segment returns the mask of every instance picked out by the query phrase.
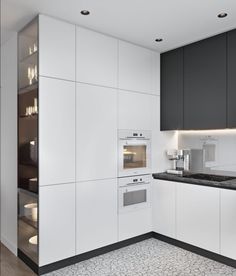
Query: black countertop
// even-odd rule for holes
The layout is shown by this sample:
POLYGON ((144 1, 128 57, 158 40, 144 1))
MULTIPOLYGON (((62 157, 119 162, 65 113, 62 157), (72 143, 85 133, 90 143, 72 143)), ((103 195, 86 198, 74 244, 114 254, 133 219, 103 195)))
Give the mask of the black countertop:
POLYGON ((236 176, 235 179, 220 182, 209 180, 203 180, 186 177, 179 175, 170 174, 165 172, 163 173, 156 173, 152 174, 153 178, 156 179, 171 181, 184 183, 197 185, 208 186, 218 188, 222 188, 227 189, 236 190, 236 176))

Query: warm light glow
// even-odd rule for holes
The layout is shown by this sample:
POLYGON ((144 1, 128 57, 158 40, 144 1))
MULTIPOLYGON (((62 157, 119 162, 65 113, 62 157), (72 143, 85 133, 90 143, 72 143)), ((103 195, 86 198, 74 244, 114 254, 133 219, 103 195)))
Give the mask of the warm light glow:
POLYGON ((217 129, 213 130, 180 130, 179 129, 178 134, 195 134, 200 135, 198 134, 209 135, 218 135, 216 134, 220 135, 231 134, 236 134, 236 129, 217 129))

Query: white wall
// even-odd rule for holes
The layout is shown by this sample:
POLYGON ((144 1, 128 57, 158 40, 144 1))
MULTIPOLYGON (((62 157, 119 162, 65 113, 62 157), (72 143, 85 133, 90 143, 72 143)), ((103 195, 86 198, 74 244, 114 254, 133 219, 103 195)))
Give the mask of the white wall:
POLYGON ((17 34, 15 33, 10 39, 1 46, 1 121, 1 242, 7 246, 15 255, 17 251, 17 34))

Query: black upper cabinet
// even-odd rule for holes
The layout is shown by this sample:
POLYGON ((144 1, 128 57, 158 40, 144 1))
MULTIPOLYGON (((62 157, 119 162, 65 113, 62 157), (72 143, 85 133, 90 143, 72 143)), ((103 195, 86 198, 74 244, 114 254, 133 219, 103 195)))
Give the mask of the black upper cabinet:
POLYGON ((227 70, 226 66, 227 66, 226 60, 227 44, 226 34, 221 34, 184 47, 184 129, 214 129, 225 128, 227 124, 226 111, 226 102, 227 98, 226 96, 227 78, 226 74, 227 70))
POLYGON ((235 128, 236 126, 236 30, 235 30, 228 32, 227 55, 227 62, 228 66, 227 71, 228 72, 227 76, 228 84, 227 105, 227 116, 228 122, 227 127, 231 128, 235 128))
POLYGON ((178 48, 178 49, 161 54, 161 130, 166 130, 183 129, 183 48, 178 48))

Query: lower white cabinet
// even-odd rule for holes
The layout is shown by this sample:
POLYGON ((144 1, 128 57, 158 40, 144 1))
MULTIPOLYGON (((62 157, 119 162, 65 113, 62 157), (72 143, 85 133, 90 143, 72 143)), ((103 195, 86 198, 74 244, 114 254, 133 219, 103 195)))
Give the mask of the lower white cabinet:
POLYGON ((89 251, 114 243, 118 241, 118 235, 117 231, 118 227, 117 198, 117 179, 109 179, 105 180, 101 180, 76 183, 76 254, 80 254, 89 251))
POLYGON ((119 214, 119 241, 121 241, 127 239, 144 234, 150 232, 152 228, 151 219, 151 208, 143 208, 145 209, 140 209, 136 211, 132 211, 119 214))
POLYGON ((152 216, 153 224, 153 231, 158 233, 172 238, 176 238, 176 214, 175 210, 176 196, 176 184, 175 182, 160 180, 153 180, 152 204, 153 208, 153 218, 152 216))
POLYGON ((220 190, 216 188, 187 184, 180 183, 176 183, 177 190, 176 205, 177 206, 176 213, 176 220, 177 234, 176 238, 179 240, 193 245, 216 253, 220 253, 219 230, 220 220, 219 216, 220 208, 220 190))
POLYGON ((39 216, 40 214, 39 233, 40 246, 39 249, 39 266, 42 266, 65 259, 71 257, 75 255, 75 184, 68 184, 56 185, 40 187, 39 194, 39 216))
POLYGON ((225 256, 236 260, 236 191, 232 190, 229 190, 223 189, 219 192, 221 192, 221 254, 225 256))

